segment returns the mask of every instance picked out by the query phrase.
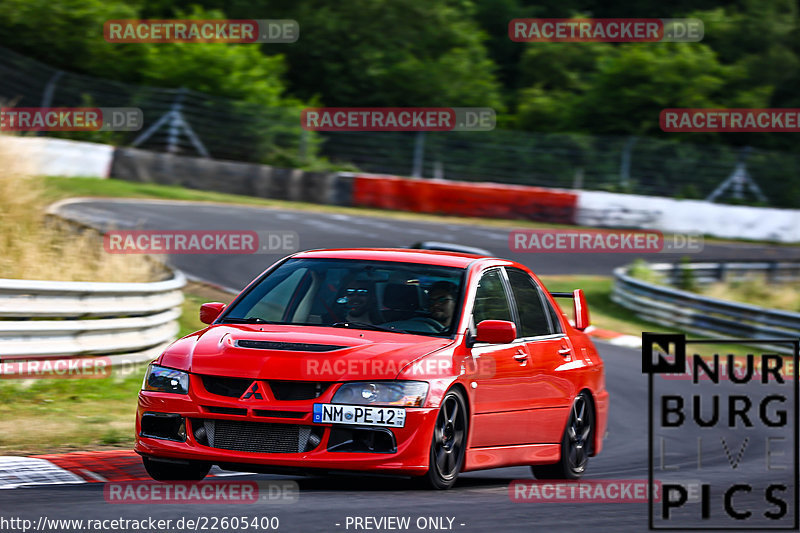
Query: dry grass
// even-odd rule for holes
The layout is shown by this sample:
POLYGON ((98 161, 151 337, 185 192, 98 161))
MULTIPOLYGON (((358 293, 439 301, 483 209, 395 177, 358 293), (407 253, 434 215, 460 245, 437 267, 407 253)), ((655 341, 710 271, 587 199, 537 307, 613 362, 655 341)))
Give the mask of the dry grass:
POLYGON ((740 302, 767 308, 784 310, 796 312, 800 312, 800 286, 796 284, 772 284, 767 282, 763 276, 754 276, 746 280, 723 283, 714 283, 703 289, 703 294, 710 297, 740 302))
POLYGON ((78 232, 71 228, 63 227, 46 218, 45 188, 41 179, 31 175, 31 169, 26 166, 26 159, 16 146, 12 149, 6 136, 0 134, 0 278, 75 281, 140 282, 157 280, 159 268, 143 256, 106 253, 102 246, 102 240, 96 232, 88 231, 78 232))

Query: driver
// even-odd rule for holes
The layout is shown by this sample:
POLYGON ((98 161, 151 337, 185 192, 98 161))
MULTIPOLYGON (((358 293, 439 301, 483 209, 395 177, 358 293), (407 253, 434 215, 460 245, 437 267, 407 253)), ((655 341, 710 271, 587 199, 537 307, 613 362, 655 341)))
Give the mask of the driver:
POLYGON ((457 286, 454 283, 446 281, 438 281, 432 285, 429 294, 429 309, 431 317, 441 324, 444 329, 450 328, 455 308, 457 286))
POLYGON ((355 322, 369 324, 375 324, 381 322, 378 317, 375 302, 375 289, 374 284, 367 280, 357 279, 349 284, 345 291, 347 307, 348 311, 345 320, 348 322, 355 322))

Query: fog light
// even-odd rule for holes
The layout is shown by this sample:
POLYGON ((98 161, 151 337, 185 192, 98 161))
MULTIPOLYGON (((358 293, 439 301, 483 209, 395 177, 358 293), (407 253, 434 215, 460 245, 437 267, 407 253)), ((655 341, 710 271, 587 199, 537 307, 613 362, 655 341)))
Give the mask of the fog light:
POLYGON ((141 430, 140 435, 144 437, 184 442, 186 439, 186 425, 185 420, 181 415, 173 413, 157 413, 147 412, 142 415, 141 422, 141 430))

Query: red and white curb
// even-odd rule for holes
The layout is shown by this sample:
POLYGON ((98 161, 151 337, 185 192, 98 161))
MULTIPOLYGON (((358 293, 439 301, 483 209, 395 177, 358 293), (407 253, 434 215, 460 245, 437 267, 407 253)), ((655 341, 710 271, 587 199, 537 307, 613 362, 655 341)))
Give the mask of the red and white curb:
MULTIPOLYGON (((0 489, 11 489, 38 486, 152 480, 144 469, 140 456, 131 450, 111 450, 109 451, 92 451, 42 455, 29 457, 13 456, 0 456, 0 489)), ((251 475, 245 472, 229 472, 213 467, 209 477, 227 477, 251 475)))
POLYGON ((631 348, 642 348, 642 341, 640 336, 628 335, 609 330, 597 328, 593 326, 590 326, 584 331, 590 336, 609 343, 609 344, 631 348))
POLYGON ((121 481, 150 479, 143 468, 140 457, 132 451, 125 450, 78 452, 27 457, 0 456, 0 489, 10 489, 29 486, 77 484, 113 481, 121 481))
POLYGON ((86 482, 83 478, 44 459, 28 457, 0 456, 0 489, 12 489, 26 486, 41 485, 81 484, 86 482))

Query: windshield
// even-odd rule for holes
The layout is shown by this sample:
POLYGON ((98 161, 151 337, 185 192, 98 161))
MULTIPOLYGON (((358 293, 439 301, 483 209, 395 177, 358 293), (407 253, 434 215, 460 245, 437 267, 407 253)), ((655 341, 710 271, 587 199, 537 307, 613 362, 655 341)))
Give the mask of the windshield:
POLYGON ((220 323, 261 323, 323 326, 386 331, 438 336, 451 336, 458 315, 461 298, 464 270, 459 268, 396 262, 328 259, 290 259, 271 272, 228 309, 220 323))

